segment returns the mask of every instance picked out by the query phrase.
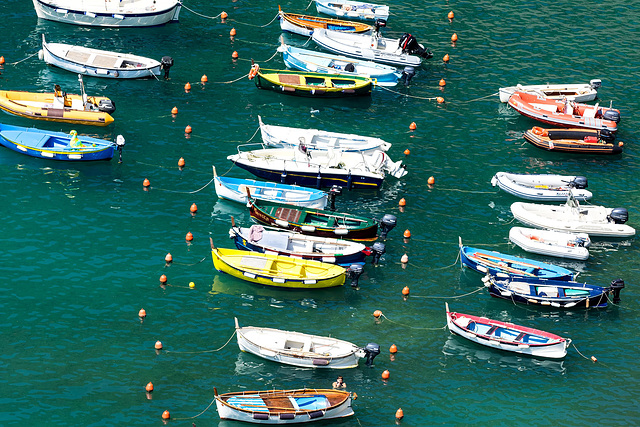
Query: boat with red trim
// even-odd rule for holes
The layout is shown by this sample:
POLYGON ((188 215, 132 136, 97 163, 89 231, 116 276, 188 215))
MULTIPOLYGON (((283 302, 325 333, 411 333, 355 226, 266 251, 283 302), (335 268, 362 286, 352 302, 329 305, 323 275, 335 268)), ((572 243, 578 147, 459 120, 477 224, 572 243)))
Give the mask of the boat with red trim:
POLYGON ((624 144, 622 141, 616 142, 614 133, 606 129, 599 130, 593 129, 570 128, 568 129, 547 129, 539 127, 534 127, 524 133, 525 140, 535 146, 549 151, 573 153, 594 154, 605 154, 609 155, 622 153, 624 144))

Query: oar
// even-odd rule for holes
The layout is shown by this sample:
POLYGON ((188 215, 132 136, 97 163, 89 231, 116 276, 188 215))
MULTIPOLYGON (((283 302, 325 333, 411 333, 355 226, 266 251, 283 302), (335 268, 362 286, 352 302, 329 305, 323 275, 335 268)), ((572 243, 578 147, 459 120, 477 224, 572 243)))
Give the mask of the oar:
MULTIPOLYGON (((505 270, 514 273, 520 274, 533 277, 537 277, 534 274, 521 270, 516 269, 511 267, 500 265, 501 264, 486 259, 480 258, 481 259, 476 258, 477 259, 482 263, 486 263, 490 266, 498 268, 496 269, 505 270)), ((468 254, 468 257, 473 258, 471 259, 475 258, 473 255, 469 256, 468 254)))
POLYGON ((533 268, 536 269, 541 269, 541 267, 531 264, 515 260, 498 257, 487 254, 475 252, 476 253, 472 254, 479 258, 486 259, 493 259, 520 265, 533 268))

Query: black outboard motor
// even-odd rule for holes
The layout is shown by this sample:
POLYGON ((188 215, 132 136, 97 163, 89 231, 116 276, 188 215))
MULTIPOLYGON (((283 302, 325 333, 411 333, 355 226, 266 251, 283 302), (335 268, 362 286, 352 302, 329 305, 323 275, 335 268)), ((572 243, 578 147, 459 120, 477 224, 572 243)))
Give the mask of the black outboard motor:
POLYGON ((380 28, 385 27, 386 27, 386 20, 377 18, 374 22, 375 33, 379 33, 380 28))
POLYGON ((115 104, 116 103, 109 99, 100 99, 99 103, 98 104, 98 110, 106 113, 111 114, 116 110, 115 104))
POLYGON ((602 115, 603 120, 608 120, 616 122, 614 123, 619 123, 620 121, 620 114, 618 111, 610 110, 606 110, 602 115))
POLYGON ((371 249, 373 253, 373 259, 372 264, 377 265, 382 255, 386 252, 386 248, 384 243, 380 242, 376 242, 372 245, 371 249))
POLYGON ((413 55, 417 55, 425 59, 431 58, 433 55, 429 50, 424 48, 417 42, 416 38, 409 33, 404 33, 399 40, 399 46, 402 50, 402 53, 407 53, 413 55))
POLYGON ((335 198, 340 195, 341 195, 342 191, 342 187, 341 186, 333 185, 329 191, 328 194, 328 199, 330 203, 330 210, 335 211, 336 207, 335 206, 335 198))
POLYGON ((366 365, 370 367, 372 366, 373 362, 373 361, 378 354, 380 354, 380 347, 378 344, 374 343, 369 343, 365 346, 364 351, 366 359, 366 365))
POLYGON ((582 189, 586 189, 588 186, 588 182, 586 177, 582 176, 576 176, 573 180, 568 183, 568 187, 571 188, 582 189))
POLYGON ((354 72, 356 71, 355 66, 353 63, 347 63, 344 68, 345 71, 350 72, 354 72))
POLYGON ((169 78, 169 72, 171 67, 173 66, 174 62, 173 58, 169 56, 163 56, 161 59, 161 70, 164 70, 164 78, 167 79, 169 78))
POLYGON ((607 129, 603 129, 599 131, 599 138, 607 143, 613 143, 615 140, 615 134, 609 130, 607 129))
POLYGON ((122 150, 125 145, 125 139, 122 135, 118 135, 115 142, 117 150, 119 154, 119 163, 122 163, 122 150))
POLYGON ((384 240, 386 239, 387 235, 397 224, 397 220, 396 216, 389 214, 385 214, 380 222, 380 226, 381 230, 380 238, 384 240))
POLYGON ((363 274, 363 268, 361 265, 357 264, 352 264, 347 270, 347 276, 350 278, 351 282, 351 287, 355 289, 357 289, 359 285, 358 284, 359 277, 363 274))
POLYGON ((613 303, 616 304, 620 302, 621 301, 620 297, 620 293, 621 291, 625 286, 624 281, 621 279, 616 279, 611 282, 611 284, 610 288, 612 289, 613 295, 613 303))
POLYGON ((612 221, 616 224, 623 224, 627 222, 628 220, 628 212, 626 208, 614 208, 611 212, 607 217, 610 223, 612 221))
POLYGON ((416 74, 415 72, 415 68, 410 66, 406 66, 403 71, 401 77, 401 81, 404 83, 405 87, 409 85, 411 80, 414 76, 416 74))

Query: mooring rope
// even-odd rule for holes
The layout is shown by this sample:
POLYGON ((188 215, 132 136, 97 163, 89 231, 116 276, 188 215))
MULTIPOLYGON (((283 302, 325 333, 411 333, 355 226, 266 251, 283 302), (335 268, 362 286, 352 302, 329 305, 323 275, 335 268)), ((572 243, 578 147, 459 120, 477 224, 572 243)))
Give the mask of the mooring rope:
POLYGON ((392 323, 396 324, 413 329, 428 330, 442 330, 446 329, 447 325, 437 328, 426 328, 416 327, 400 323, 392 320, 385 316, 384 313, 381 313, 380 316, 392 323))
POLYGON ((486 288, 483 286, 471 292, 462 295, 452 296, 428 296, 410 295, 410 298, 415 298, 434 299, 457 299, 465 297, 476 293, 486 288))
POLYGON ((214 398, 210 403, 203 411, 196 415, 191 417, 179 418, 171 418, 174 420, 185 420, 194 419, 205 413, 212 405, 215 401, 216 399, 214 395, 214 398))
POLYGON ((230 21, 236 22, 240 24, 258 28, 262 28, 266 27, 272 23, 278 18, 279 14, 276 14, 272 20, 268 23, 263 25, 256 25, 242 22, 234 19, 230 19, 230 21))
POLYGON ((183 194, 193 194, 197 193, 201 191, 211 184, 214 180, 214 178, 212 178, 209 182, 202 187, 197 190, 188 192, 182 191, 172 190, 160 188, 154 188, 154 191, 163 191, 172 193, 183 194))
POLYGON ((438 97, 430 97, 432 98, 414 96, 414 95, 403 94, 399 92, 395 91, 394 91, 383 86, 377 85, 378 88, 385 90, 398 95, 410 98, 425 100, 437 100, 438 97))
POLYGON ((38 54, 40 52, 38 51, 33 54, 32 54, 21 60, 13 63, 9 63, 6 65, 16 65, 38 54))
POLYGON ((189 354, 195 354, 210 353, 219 351, 226 347, 231 341, 236 334, 236 333, 235 329, 234 332, 223 346, 217 349, 212 350, 192 351, 174 351, 164 350, 165 353, 170 353, 189 354))
POLYGON ((474 102, 480 100, 481 100, 492 97, 500 94, 497 92, 486 96, 474 99, 466 101, 458 101, 461 103, 465 103, 474 102))
POLYGON ((186 6, 185 6, 183 2, 180 2, 181 6, 187 10, 201 17, 208 19, 215 19, 221 16, 222 14, 222 12, 215 16, 209 16, 201 14, 186 6))

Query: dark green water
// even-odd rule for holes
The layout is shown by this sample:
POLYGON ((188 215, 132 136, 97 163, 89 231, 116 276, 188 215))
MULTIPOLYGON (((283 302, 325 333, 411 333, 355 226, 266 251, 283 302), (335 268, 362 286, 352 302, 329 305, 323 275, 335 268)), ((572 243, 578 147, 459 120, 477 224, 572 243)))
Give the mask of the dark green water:
MULTIPOLYGON (((339 337, 362 345, 374 340, 384 349, 374 365, 340 372, 359 397, 354 404, 355 416, 341 424, 352 426, 394 425, 396 409, 404 409, 403 425, 634 425, 639 423, 638 303, 640 275, 637 241, 595 241, 588 262, 562 264, 577 269, 582 280, 602 286, 619 277, 627 282, 620 305, 601 310, 563 312, 530 308, 491 298, 484 290, 459 299, 435 299, 467 294, 481 287, 480 276, 456 264, 458 235, 468 244, 520 255, 526 254, 508 243, 513 198, 488 184, 497 171, 587 175, 595 204, 629 208, 631 226, 640 227, 638 120, 640 81, 638 2, 613 1, 592 5, 561 0, 549 5, 523 1, 481 1, 418 5, 392 0, 388 34, 398 36, 407 29, 435 53, 404 92, 420 98, 445 97, 445 104, 376 90, 370 100, 324 102, 292 98, 260 90, 246 79, 223 85, 249 72, 250 58, 274 69, 283 66, 279 56, 265 63, 274 53, 280 33, 277 22, 259 29, 274 17, 279 2, 187 2, 188 7, 210 17, 225 9, 231 16, 227 23, 203 18, 183 9, 180 23, 148 29, 90 29, 37 20, 31 2, 11 0, 0 4, 0 53, 6 60, 0 79, 1 89, 50 91, 56 82, 72 94, 77 86, 75 74, 47 66, 35 57, 13 64, 39 51, 42 32, 49 41, 82 44, 157 58, 168 54, 175 59, 170 81, 119 81, 85 78, 87 93, 108 96, 116 102, 115 123, 108 128, 76 127, 77 131, 109 139, 125 135, 124 163, 64 164, 29 158, 3 148, 0 152, 2 234, 0 238, 0 425, 162 425, 161 412, 171 411, 171 425, 216 425, 220 422, 212 402, 214 385, 221 392, 249 389, 331 387, 336 371, 295 369, 240 353, 232 337, 234 315, 243 325, 264 326, 339 337), (393 144, 389 155, 398 160, 409 147, 408 175, 400 181, 389 178, 380 192, 349 192, 338 201, 341 209, 377 217, 389 212, 398 215, 398 227, 391 233, 381 266, 367 265, 358 292, 349 288, 312 292, 290 292, 261 288, 215 273, 210 257, 209 236, 220 246, 231 247, 227 235, 231 215, 244 225, 250 218, 242 206, 217 199, 210 181, 212 164, 223 174, 231 165, 225 158, 255 134, 258 114, 269 124, 318 128, 380 137, 393 144), (524 143, 521 133, 535 124, 497 101, 497 87, 525 83, 585 82, 601 78, 600 104, 612 104, 623 112, 618 138, 625 142, 625 153, 614 158, 550 154, 524 143), (453 337, 445 329, 444 300, 455 310, 526 325, 572 338, 582 354, 597 357, 598 364, 584 358, 572 347, 564 361, 542 361, 493 351, 453 337), (377 325, 371 313, 379 308, 387 318, 377 325), (153 344, 159 339, 168 351, 156 356, 153 344), (150 401, 143 390, 150 380, 156 387, 150 401), (396 343, 400 351, 391 361, 387 348, 396 343), (409 285, 412 295, 404 302, 400 290, 409 285), (142 324, 136 315, 142 307, 149 314, 142 324), (408 200, 404 213, 397 210, 401 196, 408 200), (165 268, 164 257, 170 251, 175 263, 165 268), (153 189, 143 192, 142 179, 149 178, 153 189), (403 243, 403 230, 410 228, 413 238, 403 243), (169 286, 159 287, 161 274, 167 274, 169 286), (182 172, 176 165, 182 156, 188 165, 182 172), (193 202, 200 208, 193 218, 188 210, 193 202), (399 261, 405 252, 410 260, 405 269, 399 261), (210 80, 205 86, 196 83, 204 73, 210 80), (452 24, 445 18, 451 9, 457 14, 452 24), (437 179, 433 189, 425 184, 430 175, 437 179), (460 37, 454 48, 449 39, 454 32, 460 37), (188 140, 183 131, 188 124, 194 131, 188 140), (392 374, 387 382, 380 378, 385 368, 392 374), (191 245, 184 243, 188 231, 195 236, 191 245), (189 94, 182 90, 186 81, 194 86, 189 94), (442 93, 437 86, 442 77, 447 83, 442 93), (232 42, 228 34, 233 26, 238 33, 232 42), (241 57, 236 63, 230 59, 235 49, 241 57), (448 52, 449 66, 440 60, 448 52)), ((1 122, 69 132, 70 126, 28 120, 3 114, 1 122)), ((306 2, 281 2, 284 11, 303 12, 306 2)), ((251 177, 235 167, 228 176, 251 177)), ((288 35, 287 40, 302 46, 306 40, 288 35)))

